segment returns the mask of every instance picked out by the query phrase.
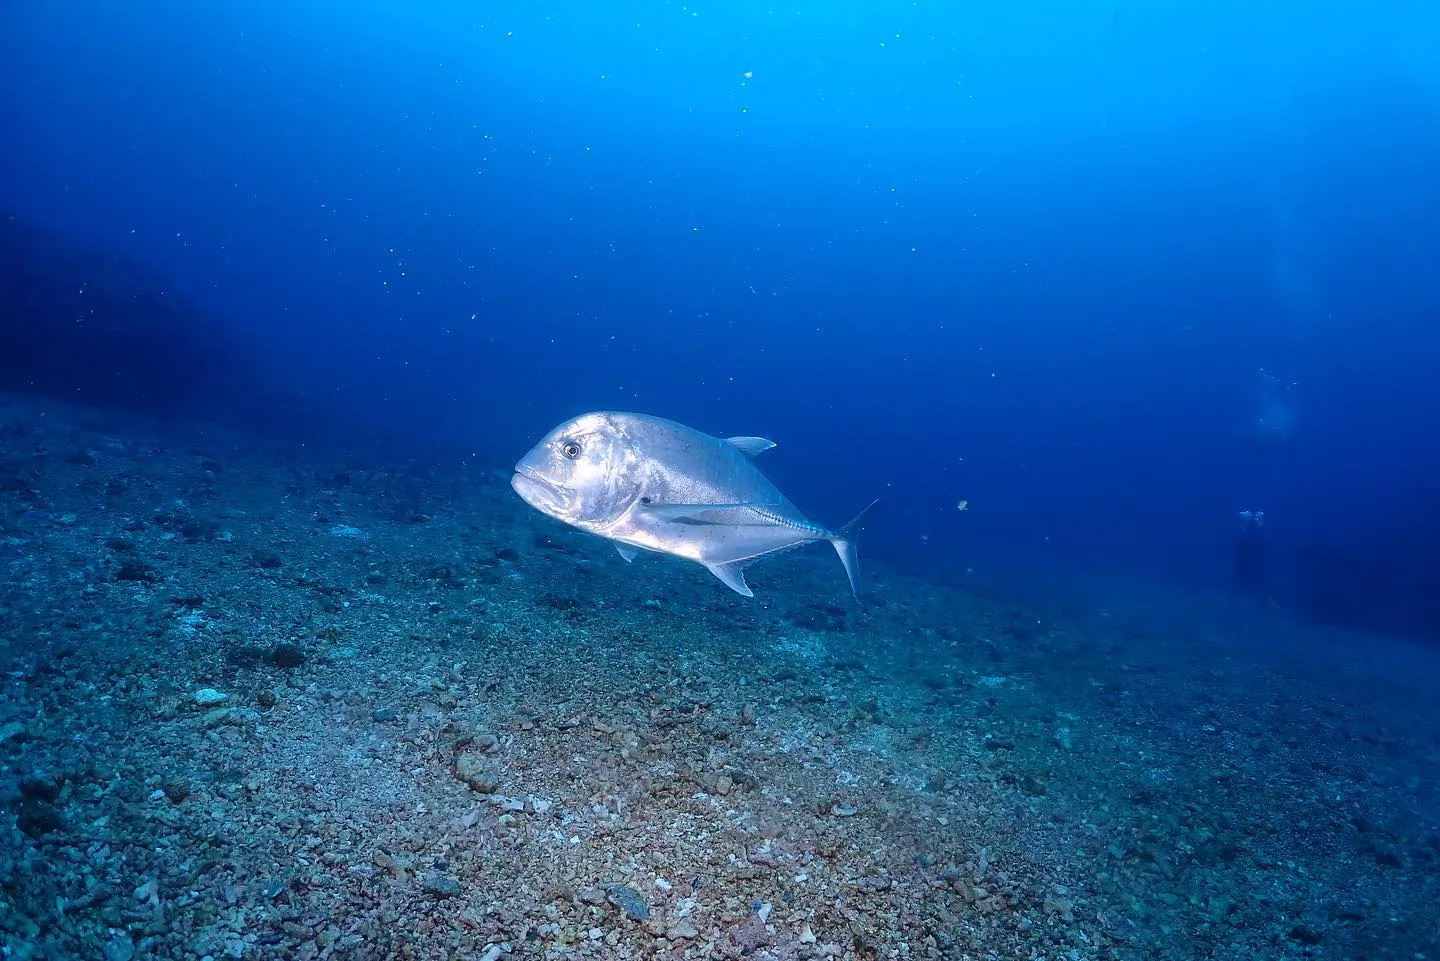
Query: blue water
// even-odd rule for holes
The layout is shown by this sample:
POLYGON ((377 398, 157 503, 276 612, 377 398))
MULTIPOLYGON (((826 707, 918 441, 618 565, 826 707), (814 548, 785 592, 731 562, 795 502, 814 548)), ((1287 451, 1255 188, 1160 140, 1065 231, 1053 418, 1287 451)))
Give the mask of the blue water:
MULTIPOLYGON (((866 534, 865 556, 946 576, 1141 576, 1200 591, 1225 589, 1238 510, 1266 510, 1275 601, 1303 618, 1332 586, 1378 570, 1334 616, 1410 633, 1440 633, 1432 562, 1440 540, 1437 474, 1440 200, 1440 8, 1419 2, 1200 3, 515 3, 32 3, 0 9, 0 204, 31 226, 146 267, 165 290, 237 335, 272 374, 269 391, 345 420, 350 443, 399 436, 417 457, 505 467, 554 424, 586 408, 639 408, 719 433, 766 434, 780 443, 767 468, 817 518, 838 523, 878 494, 885 500, 866 534)), ((291 417, 286 427, 314 446, 333 429, 291 417)), ((41 353, 63 371, 65 351, 41 353)))

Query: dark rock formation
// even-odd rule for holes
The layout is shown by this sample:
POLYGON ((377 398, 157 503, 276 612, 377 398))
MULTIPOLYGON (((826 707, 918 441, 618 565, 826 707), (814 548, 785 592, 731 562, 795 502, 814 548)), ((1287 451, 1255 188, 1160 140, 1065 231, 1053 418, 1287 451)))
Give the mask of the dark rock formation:
POLYGON ((0 215, 0 390, 35 393, 98 406, 212 418, 251 409, 268 394, 256 358, 244 342, 144 267, 112 254, 85 250, 9 215, 0 215))

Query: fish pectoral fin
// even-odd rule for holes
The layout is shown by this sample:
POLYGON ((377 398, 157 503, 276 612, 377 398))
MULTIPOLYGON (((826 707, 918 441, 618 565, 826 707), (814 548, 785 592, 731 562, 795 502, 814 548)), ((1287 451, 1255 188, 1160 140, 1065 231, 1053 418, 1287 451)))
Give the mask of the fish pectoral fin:
POLYGON ((620 556, 628 563, 633 562, 639 552, 637 548, 632 547, 622 544, 616 543, 616 549, 620 556))
POLYGON ((753 592, 746 583, 743 573, 743 565, 735 562, 706 565, 711 573, 733 590, 746 597, 753 597, 753 592))
POLYGON ((754 457, 777 446, 774 442, 762 437, 748 436, 733 436, 725 439, 725 442, 731 445, 750 457, 754 457))

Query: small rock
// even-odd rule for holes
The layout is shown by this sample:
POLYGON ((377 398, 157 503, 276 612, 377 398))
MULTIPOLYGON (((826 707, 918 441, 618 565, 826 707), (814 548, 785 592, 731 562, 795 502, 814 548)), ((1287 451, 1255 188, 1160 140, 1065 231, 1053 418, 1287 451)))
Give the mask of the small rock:
POLYGON ((298 646, 288 643, 280 643, 275 646, 270 655, 271 664, 279 668, 288 670, 299 667, 305 663, 306 657, 304 653, 298 646))
POLYGON ((499 787, 498 781, 489 770, 484 760, 476 753, 466 752, 457 757, 455 763, 455 776, 464 782, 474 791, 487 794, 494 793, 499 787))
POLYGON ((689 940, 699 937, 699 931, 689 919, 681 918, 668 926, 665 933, 665 937, 671 940, 689 940))
POLYGON ((130 937, 122 932, 115 932, 107 942, 104 949, 104 961, 131 961, 134 956, 134 945, 130 937))
POLYGON ((213 728, 232 723, 233 719, 229 708, 219 708, 210 711, 203 716, 201 722, 203 728, 213 728))
POLYGON ((136 901, 145 902, 156 896, 158 891, 158 880, 155 878, 151 878, 143 884, 137 887, 133 893, 136 901))
POLYGON ((424 876, 421 883, 424 891, 428 896, 437 900, 441 900, 459 896, 461 889, 459 881, 451 876, 433 872, 424 876))
POLYGON ((202 708, 212 708, 224 703, 228 700, 228 695, 212 688, 203 688, 196 691, 193 696, 195 704, 202 708))
POLYGON ((1061 919, 1067 923, 1073 923, 1075 919, 1073 913, 1073 903, 1063 898, 1054 898, 1046 897, 1042 903, 1042 910, 1048 915, 1060 915, 1061 919))
POLYGON ((744 923, 731 928, 727 933, 732 946, 739 949, 742 955, 751 954, 761 947, 771 944, 774 938, 767 927, 765 919, 759 913, 749 914, 744 923))
POLYGON ((394 722, 398 717, 397 712, 390 708, 376 708, 372 713, 372 720, 382 723, 394 722))
POLYGON ((609 902, 619 908, 624 916, 633 920, 643 921, 648 919, 650 914, 648 906, 644 898, 632 888, 624 885, 614 885, 607 890, 607 898, 609 902))

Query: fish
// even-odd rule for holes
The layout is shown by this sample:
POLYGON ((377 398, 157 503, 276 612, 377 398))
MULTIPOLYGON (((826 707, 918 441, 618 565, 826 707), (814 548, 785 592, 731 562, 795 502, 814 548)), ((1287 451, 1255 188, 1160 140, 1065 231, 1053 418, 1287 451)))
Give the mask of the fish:
POLYGON ((515 466, 511 480, 513 490, 536 511, 612 542, 627 563, 643 551, 678 557, 702 565, 728 587, 746 597, 754 597, 743 570, 757 560, 820 541, 830 542, 839 557, 855 598, 860 596, 859 567, 854 537, 874 501, 841 528, 829 529, 810 520, 756 467, 755 458, 776 446, 770 439, 753 436, 717 437, 662 417, 638 413, 595 411, 576 416, 551 430, 515 466))

